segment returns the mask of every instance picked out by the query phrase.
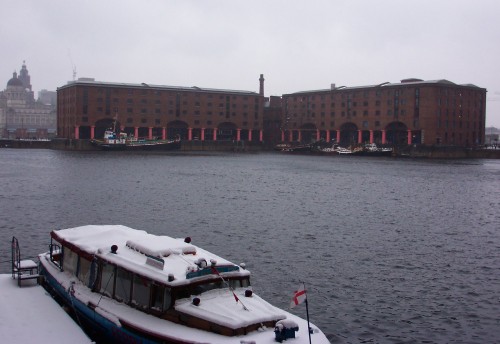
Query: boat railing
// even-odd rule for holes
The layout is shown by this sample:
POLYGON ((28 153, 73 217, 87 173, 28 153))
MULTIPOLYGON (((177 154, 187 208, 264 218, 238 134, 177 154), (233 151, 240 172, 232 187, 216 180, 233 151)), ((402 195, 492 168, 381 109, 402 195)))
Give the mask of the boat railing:
POLYGON ((17 278, 18 282, 18 286, 21 287, 21 281, 28 279, 37 279, 39 275, 38 274, 38 264, 30 259, 21 259, 21 253, 19 243, 17 238, 13 236, 12 239, 12 254, 11 252, 12 260, 12 277, 13 279, 17 278))
POLYGON ((61 247, 59 244, 55 244, 51 243, 49 246, 50 259, 55 265, 59 267, 59 269, 62 269, 63 264, 62 259, 63 257, 61 247))

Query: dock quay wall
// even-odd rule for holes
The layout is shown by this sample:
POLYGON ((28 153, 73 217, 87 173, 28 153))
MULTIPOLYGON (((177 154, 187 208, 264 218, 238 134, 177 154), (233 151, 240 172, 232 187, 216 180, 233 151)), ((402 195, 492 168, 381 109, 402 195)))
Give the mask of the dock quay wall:
MULTIPOLYGON (((442 159, 500 159, 500 148, 494 149, 481 149, 450 146, 407 146, 403 147, 395 147, 395 157, 442 159)), ((60 139, 44 140, 22 140, 0 139, 0 148, 22 148, 66 150, 83 151, 99 150, 91 144, 89 140, 60 139)), ((181 147, 180 151, 190 152, 193 151, 244 152, 253 152, 268 151, 272 149, 259 142, 207 141, 183 141, 181 147)))
MULTIPOLYGON (((180 151, 212 151, 245 152, 255 152, 264 150, 262 144, 258 142, 247 142, 239 141, 241 142, 223 141, 183 141, 181 145, 180 151)), ((66 150, 100 150, 91 144, 89 140, 59 139, 53 139, 49 148, 53 149, 66 150)))
POLYGON ((466 147, 446 146, 408 146, 400 148, 395 147, 395 156, 398 157, 423 158, 436 159, 466 159, 470 158, 475 159, 500 159, 500 149, 467 148, 466 147))

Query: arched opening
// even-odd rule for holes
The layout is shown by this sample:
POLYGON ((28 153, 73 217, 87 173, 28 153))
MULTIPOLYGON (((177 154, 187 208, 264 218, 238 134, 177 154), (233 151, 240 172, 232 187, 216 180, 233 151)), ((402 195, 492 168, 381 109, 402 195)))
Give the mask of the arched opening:
POLYGON ((120 126, 120 122, 113 120, 115 119, 109 118, 105 118, 107 119, 103 119, 96 121, 95 125, 94 134, 94 138, 99 139, 103 138, 104 136, 104 132, 109 129, 116 131, 119 131, 120 126))
POLYGON ((223 141, 227 141, 236 140, 236 130, 237 128, 235 124, 231 122, 224 122, 218 125, 217 140, 223 141))
POLYGON ((317 129, 315 125, 311 123, 305 123, 300 127, 301 135, 301 142, 307 143, 311 143, 317 141, 317 129))
POLYGON ((178 137, 182 140, 188 140, 188 125, 186 122, 180 121, 172 121, 174 122, 169 122, 167 125, 167 138, 172 139, 178 137))
POLYGON ((82 139, 91 139, 91 130, 89 126, 80 126, 79 129, 79 138, 82 139))
POLYGON ((345 147, 357 144, 358 129, 356 125, 353 123, 344 123, 340 128, 340 141, 338 144, 345 147))
POLYGON ((392 122, 387 125, 385 129, 387 134, 386 139, 386 143, 394 145, 406 145, 408 142, 408 132, 407 127, 404 123, 400 122, 392 122))

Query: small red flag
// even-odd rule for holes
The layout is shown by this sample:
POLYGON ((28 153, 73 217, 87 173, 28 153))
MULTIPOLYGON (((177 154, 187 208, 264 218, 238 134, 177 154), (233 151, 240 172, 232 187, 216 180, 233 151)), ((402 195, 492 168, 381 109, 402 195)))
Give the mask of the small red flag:
POLYGON ((295 291, 290 304, 290 308, 292 308, 302 303, 306 300, 306 292, 305 287, 303 283, 301 283, 299 287, 296 291, 295 291))

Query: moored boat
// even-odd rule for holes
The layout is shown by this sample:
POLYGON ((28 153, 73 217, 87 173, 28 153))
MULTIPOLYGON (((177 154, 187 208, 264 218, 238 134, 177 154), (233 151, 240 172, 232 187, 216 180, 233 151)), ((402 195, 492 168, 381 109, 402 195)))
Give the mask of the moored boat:
POLYGON ((149 234, 143 231, 117 225, 87 226, 51 231, 50 251, 40 255, 40 272, 45 287, 59 297, 76 315, 77 320, 91 327, 104 342, 171 343, 271 343, 275 340, 290 339, 290 343, 309 343, 309 334, 313 343, 322 344, 330 343, 325 335, 311 323, 311 334, 305 320, 272 305, 254 293, 250 283, 250 271, 242 264, 238 266, 218 256, 192 244, 190 238, 180 239, 149 234))
POLYGON ((181 142, 179 138, 169 140, 153 139, 140 139, 129 136, 125 133, 117 133, 111 129, 105 131, 104 136, 102 140, 92 139, 91 143, 95 146, 103 150, 173 150, 180 149, 181 145, 181 142))
POLYGON ((367 144, 361 147, 355 152, 353 152, 357 155, 370 156, 391 156, 394 150, 390 147, 380 147, 375 144, 376 143, 370 143, 372 144, 367 144))
POLYGON ((283 144, 278 144, 274 146, 274 150, 280 151, 283 152, 297 152, 301 153, 310 152, 312 151, 312 144, 292 143, 294 144, 286 143, 281 143, 283 144))

